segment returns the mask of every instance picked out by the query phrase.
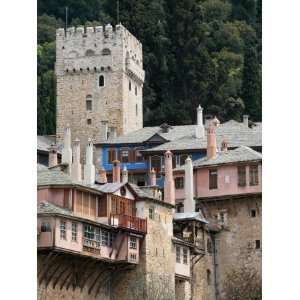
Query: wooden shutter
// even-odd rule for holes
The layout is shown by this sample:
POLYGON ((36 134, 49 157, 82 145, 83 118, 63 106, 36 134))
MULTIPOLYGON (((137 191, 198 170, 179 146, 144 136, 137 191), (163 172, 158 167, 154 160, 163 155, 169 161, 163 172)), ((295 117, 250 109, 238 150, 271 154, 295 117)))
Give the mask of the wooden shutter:
POLYGON ((64 199, 63 203, 64 202, 63 204, 64 208, 69 208, 69 191, 71 190, 67 189, 64 189, 64 199))
POLYGON ((133 149, 128 149, 129 153, 129 162, 135 162, 135 150, 133 149))
POLYGON ((101 217, 107 216, 107 200, 106 195, 105 197, 99 198, 98 201, 98 216, 101 217))

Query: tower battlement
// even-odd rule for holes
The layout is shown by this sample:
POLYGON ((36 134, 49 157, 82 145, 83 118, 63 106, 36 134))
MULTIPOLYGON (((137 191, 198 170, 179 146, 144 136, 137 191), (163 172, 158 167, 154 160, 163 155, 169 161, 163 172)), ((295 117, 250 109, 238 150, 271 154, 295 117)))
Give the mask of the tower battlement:
POLYGON ((65 29, 61 28, 56 30, 56 58, 55 69, 57 80, 57 140, 61 139, 64 127, 69 124, 76 137, 85 143, 89 137, 95 142, 101 141, 114 132, 118 135, 141 128, 143 124, 143 86, 145 75, 143 68, 143 61, 142 44, 121 24, 114 26, 109 24, 104 26, 88 27, 79 26, 65 29), (108 122, 104 128, 103 121, 108 122))

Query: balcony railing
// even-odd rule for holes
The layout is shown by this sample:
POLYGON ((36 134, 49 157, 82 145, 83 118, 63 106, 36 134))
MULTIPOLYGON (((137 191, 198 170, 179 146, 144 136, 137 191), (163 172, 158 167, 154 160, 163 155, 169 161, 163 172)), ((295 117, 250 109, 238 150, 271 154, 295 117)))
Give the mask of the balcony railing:
POLYGON ((112 214, 110 218, 110 224, 117 227, 124 228, 132 229, 133 230, 144 233, 147 233, 147 220, 132 216, 124 215, 120 214, 116 215, 117 214, 112 214))
POLYGON ((205 242, 202 238, 196 237, 195 237, 191 235, 192 236, 184 237, 183 236, 183 240, 189 243, 193 244, 198 248, 202 250, 205 250, 205 242))

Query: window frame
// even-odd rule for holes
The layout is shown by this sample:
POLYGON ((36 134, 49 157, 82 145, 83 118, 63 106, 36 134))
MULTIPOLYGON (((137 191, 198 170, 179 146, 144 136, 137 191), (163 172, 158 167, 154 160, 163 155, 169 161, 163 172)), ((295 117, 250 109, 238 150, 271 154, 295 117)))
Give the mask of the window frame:
POLYGON ((209 174, 209 190, 213 190, 218 189, 218 170, 216 169, 210 169, 208 170, 209 174))
POLYGON ((63 240, 67 240, 66 229, 66 221, 60 220, 60 239, 63 240))
POLYGON ((188 265, 188 249, 187 248, 183 248, 183 264, 188 265))
POLYGON ((261 248, 261 240, 255 240, 255 248, 256 250, 260 250, 261 248))
POLYGON ((253 164, 249 166, 249 185, 251 186, 255 186, 259 185, 259 174, 258 176, 259 169, 258 164, 253 164))
POLYGON ((247 185, 246 178, 246 166, 242 166, 242 165, 237 167, 238 179, 238 186, 241 187, 245 187, 247 185))
POLYGON ((176 246, 176 263, 181 263, 181 247, 180 246, 176 246))
POLYGON ((135 237, 130 236, 129 239, 129 249, 137 250, 137 238, 135 237))
POLYGON ((149 217, 149 219, 154 220, 154 207, 149 207, 148 211, 149 217))
POLYGON ((47 221, 43 221, 41 222, 40 231, 43 232, 51 232, 52 230, 49 222, 47 221))
POLYGON ((91 95, 87 95, 86 98, 86 111, 93 111, 93 97, 91 95), (90 107, 87 106, 91 105, 90 106, 90 107))
POLYGON ((77 231, 78 225, 76 222, 72 222, 72 225, 71 230, 72 234, 71 241, 73 242, 77 242, 77 237, 78 229, 77 231))
POLYGON ((101 74, 100 76, 99 74, 98 83, 98 87, 101 88, 105 87, 105 78, 103 74, 101 74))
POLYGON ((130 149, 128 148, 121 148, 120 151, 120 162, 123 163, 129 163, 130 161, 129 157, 130 155, 130 149), (123 156, 123 152, 124 153, 127 152, 127 156, 123 156), (127 160, 122 159, 125 157, 127 157, 127 160))
POLYGON ((174 179, 175 189, 184 189, 184 178, 182 175, 181 177, 177 177, 174 179))

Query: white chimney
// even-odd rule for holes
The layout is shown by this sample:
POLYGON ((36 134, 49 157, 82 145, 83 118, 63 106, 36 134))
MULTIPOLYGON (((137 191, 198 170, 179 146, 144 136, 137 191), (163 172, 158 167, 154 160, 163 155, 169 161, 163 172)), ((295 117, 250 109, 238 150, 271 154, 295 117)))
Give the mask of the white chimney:
POLYGON ((71 133, 69 125, 66 126, 64 133, 63 147, 62 152, 62 164, 68 164, 68 173, 71 175, 72 154, 71 143, 71 133))
POLYGON ((203 123, 203 110, 200 104, 199 105, 197 109, 197 123, 196 130, 195 134, 196 138, 203 138, 205 134, 205 131, 203 123))
POLYGON ((194 190, 193 187, 193 168, 192 161, 190 157, 188 157, 185 161, 185 183, 184 187, 185 191, 184 210, 185 213, 190 212, 195 212, 194 190))
POLYGON ((243 115, 243 124, 248 127, 249 125, 249 116, 247 115, 243 115))
POLYGON ((72 172, 72 179, 76 181, 81 181, 82 179, 81 171, 80 154, 80 140, 77 138, 76 138, 73 145, 73 153, 72 172))
POLYGON ((57 155, 57 146, 55 144, 51 144, 51 146, 49 148, 48 165, 49 168, 56 166, 58 164, 57 155))
POLYGON ((128 181, 128 171, 126 165, 124 165, 124 167, 122 171, 122 183, 127 183, 128 181))
POLYGON ((90 138, 86 147, 86 158, 84 168, 84 183, 88 185, 93 185, 95 182, 95 167, 93 163, 93 144, 90 138))

